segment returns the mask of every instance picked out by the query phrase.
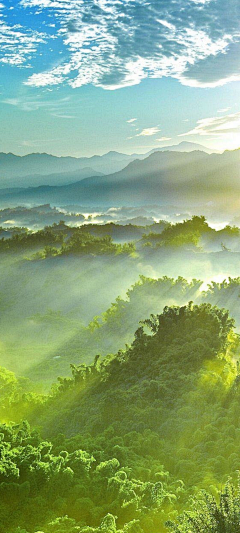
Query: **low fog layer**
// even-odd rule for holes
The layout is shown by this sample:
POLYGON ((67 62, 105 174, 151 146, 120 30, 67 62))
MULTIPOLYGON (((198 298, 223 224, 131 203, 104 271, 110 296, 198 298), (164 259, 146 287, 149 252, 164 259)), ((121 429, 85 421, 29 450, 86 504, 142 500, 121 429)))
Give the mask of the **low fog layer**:
POLYGON ((128 225, 145 227, 161 220, 174 223, 189 219, 193 215, 204 215, 213 227, 220 229, 228 224, 240 227, 239 209, 233 204, 223 211, 211 202, 194 207, 189 205, 185 205, 180 207, 176 205, 151 205, 122 207, 110 206, 83 206, 75 204, 67 205, 55 206, 48 203, 40 205, 35 205, 31 204, 12 206, 3 206, 0 210, 0 219, 1 237, 10 237, 12 233, 20 228, 25 228, 35 231, 43 228, 54 223, 58 224, 61 220, 72 226, 80 226, 84 224, 94 224, 102 225, 108 223, 120 224, 122 226, 128 225))
MULTIPOLYGON (((240 288, 239 281, 230 289, 224 285, 205 294, 208 282, 239 277, 240 245, 240 230, 228 227, 217 231, 209 226, 203 217, 194 217, 184 223, 170 224, 165 221, 145 226, 137 226, 104 224, 96 225, 91 224, 76 228, 60 223, 36 233, 24 232, 1 241, 0 291, 2 311, 0 325, 0 363, 19 374, 29 376, 37 381, 50 384, 58 374, 69 374, 69 364, 92 360, 97 351, 102 354, 116 350, 131 341, 139 320, 146 318, 151 312, 161 312, 165 305, 184 304, 191 300, 198 302, 207 301, 228 308, 240 328, 240 318, 238 310, 240 288), (111 305, 118 297, 124 300, 123 307, 129 307, 127 293, 130 287, 139 282, 139 276, 144 276, 153 280, 167 276, 176 279, 180 276, 186 279, 190 286, 184 282, 141 282, 140 297, 130 309, 131 320, 124 318, 123 322, 117 317, 114 327, 111 321, 102 330, 94 318, 110 309, 110 319, 112 314, 111 305), (135 230, 135 240, 128 245, 117 243, 129 241, 129 227, 132 235, 135 230), (101 330, 103 334, 98 338, 95 333, 101 330), (109 237, 109 227, 112 231, 113 241, 109 237), (191 284, 193 279, 200 280, 191 284)), ((117 309, 123 305, 117 299, 117 309)), ((138 294, 138 287, 133 294, 138 294)))

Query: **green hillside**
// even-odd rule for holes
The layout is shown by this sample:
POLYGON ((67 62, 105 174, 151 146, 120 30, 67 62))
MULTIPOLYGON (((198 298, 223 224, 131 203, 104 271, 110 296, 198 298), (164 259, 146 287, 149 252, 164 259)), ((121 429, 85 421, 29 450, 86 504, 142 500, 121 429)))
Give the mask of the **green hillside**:
POLYGON ((227 311, 205 304, 193 307, 191 303, 182 307, 166 307, 161 315, 152 315, 136 332, 133 344, 128 348, 102 360, 97 356, 91 365, 72 366, 72 378, 62 378, 49 396, 39 396, 28 391, 29 383, 18 383, 12 374, 2 372, 2 389, 6 394, 1 406, 2 419, 4 411, 15 423, 1 426, 3 460, 1 475, 1 514, 4 531, 15 532, 102 532, 122 531, 126 532, 157 533, 166 529, 165 521, 176 519, 178 513, 189 508, 191 496, 197 494, 200 488, 208 489, 216 498, 218 489, 231 475, 235 483, 239 460, 240 445, 239 434, 239 367, 239 339, 233 331, 234 324, 227 311), (24 422, 19 424, 20 418, 27 418, 33 427, 41 428, 42 438, 24 422))
POLYGON ((190 299, 197 303, 208 302, 228 309, 236 321, 237 329, 240 325, 239 302, 239 260, 240 238, 238 228, 227 227, 219 231, 211 228, 203 217, 194 217, 181 223, 172 224, 156 223, 147 228, 109 224, 73 227, 61 222, 38 231, 15 229, 11 237, 0 240, 0 310, 0 364, 19 375, 24 375, 39 384, 39 390, 47 390, 59 375, 69 375, 70 364, 91 363, 97 351, 101 355, 113 353, 131 343, 139 322, 151 313, 161 313, 165 305, 185 305, 190 299), (208 291, 206 283, 217 279, 208 291), (128 237, 134 233, 136 240, 130 242, 128 237), (231 282, 223 281, 229 277, 231 282))

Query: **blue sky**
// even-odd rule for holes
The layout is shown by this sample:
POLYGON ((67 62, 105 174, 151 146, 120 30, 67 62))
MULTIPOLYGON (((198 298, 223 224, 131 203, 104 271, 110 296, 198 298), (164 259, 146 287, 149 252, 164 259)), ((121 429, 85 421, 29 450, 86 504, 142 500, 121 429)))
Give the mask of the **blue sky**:
POLYGON ((0 101, 1 111, 0 151, 11 151, 21 155, 32 152, 46 152, 58 155, 90 155, 115 150, 129 153, 146 151, 154 147, 178 143, 185 140, 200 143, 220 150, 240 147, 240 0, 135 0, 4 0, 0 5, 0 101))

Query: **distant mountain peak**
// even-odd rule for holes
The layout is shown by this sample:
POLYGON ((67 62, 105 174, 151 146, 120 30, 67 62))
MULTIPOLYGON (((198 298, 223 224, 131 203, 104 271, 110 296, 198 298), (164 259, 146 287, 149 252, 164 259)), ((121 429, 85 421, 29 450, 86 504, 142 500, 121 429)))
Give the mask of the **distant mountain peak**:
POLYGON ((195 143, 188 141, 181 141, 179 144, 161 147, 157 147, 152 150, 148 153, 152 153, 158 151, 162 151, 160 152, 167 151, 175 151, 186 152, 199 151, 204 152, 209 154, 214 153, 219 153, 219 151, 208 148, 203 145, 196 143, 195 143))
POLYGON ((182 141, 177 145, 157 147, 146 153, 138 154, 134 153, 130 154, 126 154, 112 150, 105 154, 101 155, 94 155, 89 157, 56 156, 46 153, 41 153, 37 152, 22 156, 12 154, 0 153, 0 181, 0 187, 19 187, 37 186, 46 184, 53 185, 58 185, 72 183, 88 177, 92 177, 98 175, 110 175, 122 170, 132 162, 146 159, 150 155, 155 152, 188 152, 198 151, 202 153, 212 153, 212 151, 204 146, 187 141, 182 141))

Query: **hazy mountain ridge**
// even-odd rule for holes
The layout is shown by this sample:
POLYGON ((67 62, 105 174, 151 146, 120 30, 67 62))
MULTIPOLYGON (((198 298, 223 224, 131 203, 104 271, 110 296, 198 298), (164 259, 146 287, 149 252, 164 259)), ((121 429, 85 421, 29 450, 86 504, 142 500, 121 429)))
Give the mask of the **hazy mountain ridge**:
POLYGON ((42 186, 14 191, 0 190, 0 199, 4 202, 28 202, 41 203, 48 202, 57 204, 78 203, 85 205, 141 205, 159 202, 165 204, 176 202, 180 206, 188 201, 196 203, 213 201, 218 202, 228 199, 236 201, 235 193, 239 190, 240 166, 240 150, 227 151, 222 154, 208 154, 198 151, 186 153, 168 151, 164 152, 155 152, 144 159, 132 161, 122 170, 106 176, 93 176, 68 185, 54 186, 42 186))
POLYGON ((18 156, 11 153, 0 153, 0 179, 5 187, 20 186, 38 186, 47 183, 51 185, 65 184, 98 174, 110 174, 121 170, 129 163, 137 159, 143 159, 155 151, 171 151, 176 150, 189 152, 197 149, 208 153, 212 152, 203 146, 193 143, 183 142, 178 145, 156 148, 144 154, 125 154, 112 151, 101 156, 97 155, 90 157, 82 157, 78 158, 72 157, 61 157, 55 156, 45 153, 34 153, 23 156, 18 156))

